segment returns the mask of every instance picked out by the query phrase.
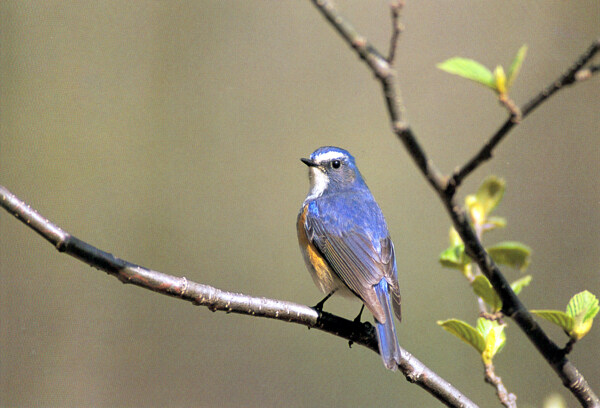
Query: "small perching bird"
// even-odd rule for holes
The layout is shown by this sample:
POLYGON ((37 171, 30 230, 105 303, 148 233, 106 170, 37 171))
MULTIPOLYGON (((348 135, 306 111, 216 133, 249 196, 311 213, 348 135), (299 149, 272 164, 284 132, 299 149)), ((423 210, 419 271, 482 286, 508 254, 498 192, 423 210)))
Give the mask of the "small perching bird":
POLYGON ((358 297, 371 312, 375 319, 379 350, 384 364, 388 369, 396 370, 401 355, 394 324, 394 315, 401 321, 400 295, 394 249, 383 215, 356 166, 354 157, 341 148, 327 146, 319 148, 308 158, 301 159, 309 168, 310 189, 298 216, 297 225, 299 244, 307 266, 317 287, 328 296, 334 293, 358 297))

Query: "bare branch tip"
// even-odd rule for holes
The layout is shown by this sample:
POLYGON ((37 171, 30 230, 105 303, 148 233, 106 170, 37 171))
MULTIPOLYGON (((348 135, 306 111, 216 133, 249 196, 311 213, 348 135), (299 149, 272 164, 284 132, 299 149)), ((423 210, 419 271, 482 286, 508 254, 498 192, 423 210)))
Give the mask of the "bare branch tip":
POLYGON ((360 49, 364 49, 367 44, 367 39, 361 36, 358 36, 353 39, 352 40, 351 44, 353 48, 360 49))
POLYGON ((591 78, 593 73, 591 69, 589 68, 585 68, 576 72, 574 76, 575 80, 576 81, 580 82, 591 78))
POLYGON ((394 61, 399 37, 404 28, 400 21, 400 14, 404 4, 404 0, 391 1, 390 6, 392 21, 392 32, 388 54, 388 56, 386 59, 389 64, 392 65, 394 61))
POLYGON ((397 134, 399 135, 405 132, 409 129, 409 126, 407 122, 403 121, 397 121, 393 123, 393 131, 397 134))
POLYGON ((393 16, 397 17, 398 16, 405 5, 405 1, 403 0, 394 0, 390 2, 390 7, 393 14, 393 16))

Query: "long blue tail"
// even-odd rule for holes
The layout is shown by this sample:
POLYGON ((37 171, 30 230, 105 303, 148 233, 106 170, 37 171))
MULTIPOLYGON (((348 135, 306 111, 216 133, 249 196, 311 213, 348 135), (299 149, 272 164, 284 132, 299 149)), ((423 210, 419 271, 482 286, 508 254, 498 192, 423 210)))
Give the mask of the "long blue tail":
POLYGON ((394 324, 394 318, 390 302, 390 298, 388 284, 383 278, 374 288, 379 302, 382 306, 385 312, 386 322, 383 324, 375 320, 378 339, 379 352, 386 368, 395 371, 400 361, 401 354, 394 324))

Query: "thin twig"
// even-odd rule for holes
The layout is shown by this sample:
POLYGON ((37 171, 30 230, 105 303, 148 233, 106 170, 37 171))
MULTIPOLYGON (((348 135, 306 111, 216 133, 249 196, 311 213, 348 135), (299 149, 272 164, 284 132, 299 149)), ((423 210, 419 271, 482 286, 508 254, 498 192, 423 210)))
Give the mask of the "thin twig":
POLYGON ((581 71, 583 71, 588 70, 590 75, 582 75, 584 77, 580 78, 576 78, 578 81, 587 79, 592 76, 591 75, 596 74, 599 70, 600 72, 600 64, 595 64, 597 65, 592 65, 588 68, 581 71))
MULTIPOLYGON (((108 273, 121 281, 169 296, 183 299, 197 305, 206 307, 213 311, 222 311, 272 319, 299 324, 326 332, 363 346, 378 353, 378 345, 374 328, 368 323, 358 324, 354 321, 345 319, 326 312, 320 312, 310 307, 290 302, 224 291, 210 286, 190 281, 184 277, 178 277, 151 270, 116 257, 93 246, 69 234, 42 216, 4 187, 0 185, 0 206, 13 215, 56 247, 58 251, 70 255, 91 266, 108 273)), ((401 362, 398 366, 407 380, 418 385, 433 395, 449 407, 467 407, 476 408, 477 406, 459 391, 413 356, 407 350, 401 348, 401 362)))
MULTIPOLYGON (((512 290, 509 284, 497 266, 483 247, 470 224, 464 208, 454 202, 454 193, 457 185, 456 180, 460 181, 478 165, 478 163, 464 175, 451 183, 440 173, 421 147, 408 124, 401 116, 402 108, 397 96, 395 81, 396 72, 367 39, 358 33, 346 19, 338 12, 329 0, 311 0, 322 14, 367 64, 381 83, 386 104, 394 133, 401 139, 415 163, 431 186, 435 189, 443 203, 456 229, 464 243, 466 252, 477 264, 493 286, 503 303, 503 313, 514 320, 562 380, 565 387, 569 389, 584 407, 593 407, 600 408, 600 400, 583 377, 556 344, 552 342, 512 290)), ((560 84, 545 90, 521 109, 524 118, 551 95, 566 85, 575 81, 575 74, 598 50, 600 41, 595 41, 575 65, 577 68, 564 76, 571 76, 560 84)), ((511 117, 493 138, 488 149, 484 146, 482 157, 490 155, 492 150, 515 124, 511 117)))
POLYGON ((389 114, 393 132, 398 136, 419 168, 436 191, 443 190, 446 184, 445 178, 427 157, 408 124, 404 119, 403 113, 404 109, 399 97, 395 84, 396 73, 388 62, 366 38, 359 34, 349 22, 341 16, 330 1, 324 0, 312 0, 322 14, 331 24, 333 28, 337 31, 365 62, 381 83, 384 97, 389 114))
POLYGON ((404 0, 393 0, 390 5, 392 25, 392 35, 390 40, 390 44, 388 53, 388 57, 386 59, 389 64, 393 66, 395 58, 399 37, 402 31, 403 31, 403 27, 400 19, 400 15, 401 11, 404 6, 404 0))
POLYGON ((500 377, 495 374, 495 370, 493 364, 485 364, 485 381, 495 387, 497 395, 499 399, 503 406, 507 408, 517 408, 516 399, 517 399, 515 395, 508 392, 502 381, 501 377, 500 377))
POLYGON ((516 124, 520 122, 522 118, 522 114, 520 108, 516 104, 507 94, 499 95, 499 101, 502 106, 509 112, 509 119, 516 124))
POLYGON ((572 350, 576 342, 576 340, 572 338, 569 339, 569 340, 563 348, 563 351, 565 355, 569 354, 572 350))
MULTIPOLYGON (((596 39, 592 44, 567 71, 554 81, 528 102, 519 109, 521 113, 520 120, 528 116, 531 112, 555 93, 565 87, 587 79, 597 72, 593 66, 586 69, 582 68, 600 51, 600 39, 596 39)), ((455 171, 449 179, 446 194, 453 195, 457 188, 465 178, 483 163, 491 158, 493 151, 515 125, 520 123, 511 116, 469 161, 459 169, 455 171)))

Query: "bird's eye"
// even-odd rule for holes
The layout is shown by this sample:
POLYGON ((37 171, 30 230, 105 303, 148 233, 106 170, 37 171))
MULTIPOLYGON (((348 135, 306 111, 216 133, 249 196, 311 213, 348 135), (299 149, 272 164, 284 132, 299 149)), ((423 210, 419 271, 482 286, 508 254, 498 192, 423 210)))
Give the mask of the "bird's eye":
POLYGON ((340 160, 333 160, 331 164, 332 168, 336 169, 340 168, 341 164, 340 160))

